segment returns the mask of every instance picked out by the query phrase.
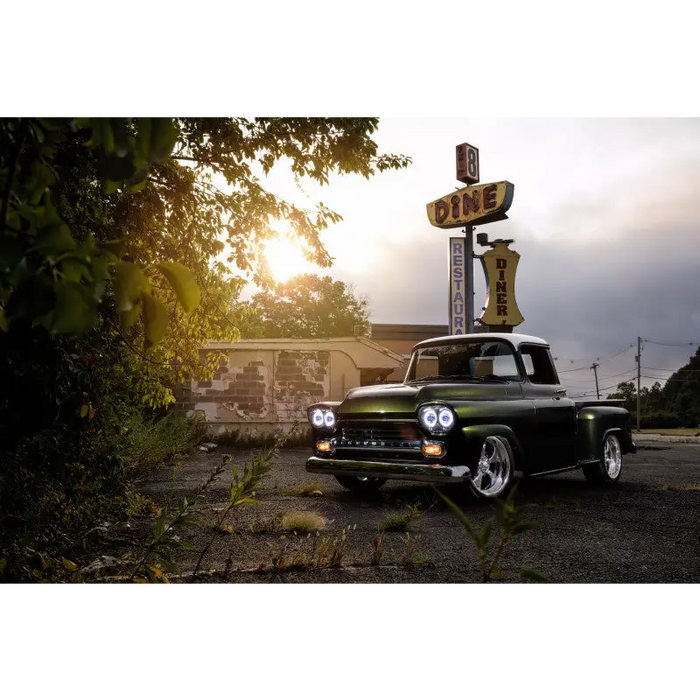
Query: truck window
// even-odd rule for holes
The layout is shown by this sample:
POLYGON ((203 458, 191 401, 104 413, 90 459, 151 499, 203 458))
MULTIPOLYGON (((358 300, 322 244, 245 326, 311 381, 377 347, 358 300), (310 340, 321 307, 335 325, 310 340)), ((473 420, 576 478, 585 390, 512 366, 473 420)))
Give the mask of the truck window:
POLYGON ((542 384, 555 385, 559 383, 557 375, 548 348, 540 346, 522 344, 520 350, 528 379, 535 384, 542 384))

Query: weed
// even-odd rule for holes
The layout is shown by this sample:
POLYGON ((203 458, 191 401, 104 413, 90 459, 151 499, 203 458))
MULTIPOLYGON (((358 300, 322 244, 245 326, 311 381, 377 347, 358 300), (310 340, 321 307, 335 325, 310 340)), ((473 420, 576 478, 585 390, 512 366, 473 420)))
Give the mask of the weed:
POLYGON ((384 539, 384 533, 380 530, 372 541, 373 550, 370 561, 371 565, 375 566, 379 565, 383 556, 385 552, 384 539))
POLYGON ((300 486, 281 492, 282 495, 297 496, 322 496, 325 485, 318 481, 311 481, 300 485, 300 486))
POLYGON ((412 505, 402 512, 393 512, 386 515, 379 527, 379 531, 409 532, 414 520, 420 517, 422 513, 419 505, 412 505))
POLYGON ((154 419, 145 419, 137 414, 129 419, 123 429, 126 439, 124 454, 125 469, 128 475, 137 475, 172 459, 177 455, 189 453, 193 447, 203 441, 206 435, 206 424, 200 419, 174 414, 168 414, 164 418, 154 419))
POLYGON ((280 550, 273 549, 271 553, 271 560, 273 569, 299 569, 340 567, 344 558, 347 540, 350 532, 355 527, 345 526, 338 537, 319 536, 313 537, 310 533, 300 540, 296 537, 297 545, 292 544, 292 540, 285 535, 280 538, 284 543, 280 550))
POLYGON ((276 444, 281 448, 280 439, 284 440, 284 446, 291 447, 306 447, 312 444, 310 428, 295 426, 288 433, 284 433, 280 430, 265 434, 260 434, 245 432, 235 428, 208 437, 221 446, 243 448, 263 448, 270 447, 276 444))
POLYGON ((275 524, 275 519, 261 518, 255 515, 249 526, 250 532, 253 534, 260 534, 275 531, 279 529, 275 524))
MULTIPOLYGON (((495 519, 499 527, 499 540, 494 553, 489 545, 493 533, 494 519, 489 519, 479 533, 475 530, 466 516, 452 501, 435 488, 439 495, 458 519, 474 543, 481 570, 483 582, 489 582, 502 576, 498 566, 504 551, 514 537, 536 527, 535 523, 527 522, 525 518, 525 506, 516 507, 515 502, 516 487, 513 487, 505 500, 497 499, 495 506, 495 519)), ((524 580, 542 582, 547 581, 546 577, 534 570, 523 566, 519 572, 519 577, 524 580)))
POLYGON ((319 514, 314 512, 298 511, 291 511, 282 514, 279 526, 280 530, 286 532, 302 532, 304 533, 318 531, 324 529, 325 525, 325 519, 319 514))
POLYGON ((403 566, 412 566, 423 562, 423 560, 417 557, 422 544, 420 536, 411 537, 410 533, 406 533, 405 537, 400 537, 404 545, 404 550, 400 559, 400 564, 403 566))

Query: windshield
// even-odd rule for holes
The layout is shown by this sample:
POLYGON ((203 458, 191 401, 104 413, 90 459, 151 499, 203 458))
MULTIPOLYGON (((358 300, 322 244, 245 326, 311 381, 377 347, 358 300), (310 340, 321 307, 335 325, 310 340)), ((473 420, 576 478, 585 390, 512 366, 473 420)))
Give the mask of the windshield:
POLYGON ((475 340, 419 348, 413 353, 406 377, 406 381, 416 381, 445 378, 475 380, 493 379, 516 380, 521 379, 512 347, 506 343, 498 340, 475 340))

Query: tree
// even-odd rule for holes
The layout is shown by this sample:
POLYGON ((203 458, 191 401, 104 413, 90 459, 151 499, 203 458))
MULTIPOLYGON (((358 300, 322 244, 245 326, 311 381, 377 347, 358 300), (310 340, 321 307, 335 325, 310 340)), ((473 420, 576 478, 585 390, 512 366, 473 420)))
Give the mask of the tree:
POLYGON ((355 173, 367 178, 386 169, 406 167, 408 157, 379 154, 372 136, 379 121, 373 118, 351 119, 44 119, 0 119, 0 386, 0 513, 13 515, 14 526, 0 514, 0 575, 6 564, 20 579, 39 551, 60 551, 61 542, 75 541, 76 532, 104 519, 107 505, 124 501, 127 483, 124 425, 145 406, 160 411, 174 400, 172 386, 195 375, 210 379, 220 358, 201 356, 200 349, 208 338, 236 340, 248 310, 235 303, 248 278, 265 288, 272 284, 258 256, 266 239, 276 236, 270 222, 284 218, 318 264, 331 263, 319 233, 341 217, 321 203, 304 210, 266 190, 264 177, 275 166, 290 167, 295 176, 327 184, 331 173, 355 173))
POLYGON ((181 381, 196 373, 206 379, 214 367, 202 362, 198 349, 209 337, 236 340, 238 320, 231 310, 247 276, 266 289, 272 284, 258 255, 266 240, 277 236, 270 223, 284 218, 318 265, 330 266, 330 259, 320 240, 320 232, 342 217, 322 204, 304 210, 266 190, 261 178, 283 159, 297 178, 306 177, 328 185, 330 173, 356 173, 368 178, 376 172, 406 167, 410 158, 380 154, 372 138, 378 119, 294 119, 188 118, 183 119, 5 119, 0 121, 0 249, 4 264, 0 269, 0 330, 26 325, 43 328, 50 335, 82 336, 97 326, 108 336, 114 336, 138 359, 134 359, 139 397, 153 406, 166 405, 174 399, 169 387, 173 379, 181 381))
POLYGON ((624 402, 623 406, 631 413, 636 413, 636 402, 637 394, 634 382, 629 381, 620 383, 617 386, 617 391, 608 395, 607 399, 621 400, 624 402))
POLYGON ((663 389, 663 396, 668 410, 676 412, 680 417, 683 425, 687 427, 696 427, 700 425, 700 347, 686 364, 669 377, 663 389))
POLYGON ((315 274, 301 274, 277 285, 274 289, 263 291, 255 295, 248 306, 258 314, 241 331, 247 337, 321 338, 366 335, 369 331, 368 302, 366 298, 355 296, 352 289, 328 276, 321 277, 315 274))

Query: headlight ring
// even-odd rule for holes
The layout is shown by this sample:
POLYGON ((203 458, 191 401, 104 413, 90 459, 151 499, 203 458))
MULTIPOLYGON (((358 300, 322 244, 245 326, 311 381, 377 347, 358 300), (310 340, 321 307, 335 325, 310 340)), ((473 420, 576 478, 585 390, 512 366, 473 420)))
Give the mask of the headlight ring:
POLYGON ((450 430, 454 425, 456 421, 454 412, 449 406, 424 406, 419 409, 419 421, 422 426, 431 433, 446 432, 450 430))
POLYGON ((309 412, 309 421, 314 428, 319 429, 331 429, 335 428, 337 421, 336 415, 332 408, 316 408, 309 412))

